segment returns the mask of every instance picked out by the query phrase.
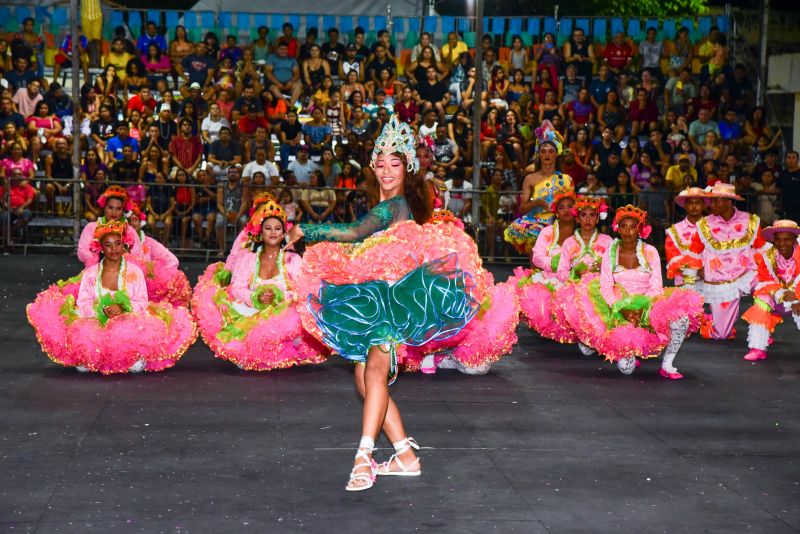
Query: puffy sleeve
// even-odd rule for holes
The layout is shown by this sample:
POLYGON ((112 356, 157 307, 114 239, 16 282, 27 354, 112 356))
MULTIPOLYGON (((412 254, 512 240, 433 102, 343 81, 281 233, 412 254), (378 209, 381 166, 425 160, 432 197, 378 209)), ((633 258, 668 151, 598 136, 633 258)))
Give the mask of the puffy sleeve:
POLYGON ((96 317, 93 307, 96 295, 96 282, 98 266, 95 262, 95 264, 85 269, 82 275, 77 298, 76 305, 80 316, 86 318, 96 317))
POLYGON ((382 202, 374 208, 358 222, 350 223, 315 224, 301 223, 300 226, 307 241, 314 242, 326 241, 345 242, 357 242, 365 239, 375 233, 387 229, 393 221, 398 220, 410 213, 406 206, 403 210, 398 203, 382 202))
POLYGON ((286 278, 290 281, 294 281, 298 278, 302 265, 302 257, 294 252, 286 251, 284 261, 286 278))
POLYGON ((781 297, 776 293, 782 289, 781 283, 772 273, 768 266, 768 261, 765 254, 756 252, 755 257, 755 261, 757 268, 757 280, 754 292, 754 296, 764 299, 764 297, 772 297, 774 293, 776 300, 781 297))
POLYGON ((131 303, 133 313, 143 313, 147 310, 148 304, 147 288, 143 271, 136 265, 128 263, 126 267, 127 271, 126 276, 126 291, 131 303))
POLYGON ((602 258, 599 281, 601 294, 606 302, 610 306, 618 300, 617 296, 614 290, 614 279, 611 262, 611 253, 615 250, 611 246, 605 253, 602 258))
POLYGON ((256 253, 249 252, 241 255, 236 261, 232 269, 232 273, 231 282, 229 286, 229 291, 232 297, 240 302, 250 305, 251 301, 252 292, 250 287, 252 280, 255 263, 257 257, 256 253))
POLYGON ((144 253, 141 240, 138 234, 132 227, 128 225, 126 232, 125 241, 130 244, 130 249, 129 253, 137 257, 144 257, 144 253))
POLYGON ((566 282, 569 277, 574 257, 579 251, 577 249, 577 243, 572 236, 566 240, 562 246, 558 266, 556 272, 557 278, 562 282, 566 282))
POLYGON ((650 297, 655 297, 661 295, 663 292, 663 284, 660 259, 658 252, 655 248, 649 245, 645 245, 644 250, 645 259, 648 263, 650 271, 650 277, 646 295, 650 297))
POLYGON ((534 245, 532 252, 531 262, 534 267, 547 271, 551 271, 551 259, 548 252, 548 249, 552 242, 554 237, 553 232, 553 226, 551 225, 542 229, 534 245))
POLYGON ((87 267, 93 266, 99 262, 99 251, 97 252, 91 250, 91 244, 94 238, 94 233, 97 222, 91 222, 82 230, 77 247, 77 255, 79 260, 87 267))
POLYGON ((152 260, 156 263, 158 268, 172 271, 177 269, 179 265, 179 261, 175 255, 169 251, 166 247, 156 240, 148 236, 145 239, 150 250, 152 260))
POLYGON ((756 232, 756 236, 753 245, 754 252, 758 253, 762 253, 769 249, 772 245, 763 238, 760 227, 760 220, 756 232))
POLYGON ((680 251, 672 238, 672 235, 670 231, 667 230, 665 240, 665 254, 667 262, 671 262, 675 258, 681 255, 681 251, 680 251))

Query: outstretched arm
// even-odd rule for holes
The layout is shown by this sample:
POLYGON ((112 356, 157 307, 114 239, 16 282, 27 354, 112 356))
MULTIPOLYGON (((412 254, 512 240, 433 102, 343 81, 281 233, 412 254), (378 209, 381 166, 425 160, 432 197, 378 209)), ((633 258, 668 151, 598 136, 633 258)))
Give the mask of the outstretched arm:
POLYGON ((379 231, 384 230, 394 221, 402 216, 399 205, 385 202, 375 207, 364 217, 360 221, 353 223, 315 224, 302 223, 292 228, 289 233, 289 240, 290 244, 300 239, 300 237, 305 237, 307 241, 316 242, 324 241, 347 242, 355 242, 360 241, 379 231))

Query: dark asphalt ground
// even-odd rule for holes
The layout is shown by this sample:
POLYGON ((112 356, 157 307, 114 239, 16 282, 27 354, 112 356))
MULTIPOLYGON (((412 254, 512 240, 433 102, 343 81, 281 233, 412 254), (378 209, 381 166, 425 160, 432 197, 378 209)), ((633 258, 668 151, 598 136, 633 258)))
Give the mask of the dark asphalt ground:
MULTIPOLYGON (((0 532, 150 533, 419 532, 473 533, 668 532, 800 532, 800 341, 791 321, 780 326, 768 360, 754 364, 744 362, 746 327, 741 323, 736 341, 712 343, 693 337, 675 360, 687 379, 675 383, 659 378, 657 362, 647 362, 630 378, 595 357, 582 357, 575 348, 542 341, 521 325, 519 345, 487 375, 475 378, 444 370, 434 375, 402 375, 392 390, 412 434, 422 446, 423 477, 380 479, 372 491, 352 494, 343 491, 359 435, 360 405, 352 390, 349 366, 336 358, 321 366, 266 373, 245 373, 214 357, 199 341, 173 370, 156 374, 108 377, 84 375, 52 364, 40 351, 23 309, 48 282, 77 273, 77 260, 64 256, 1 256, 0 318, 0 532)), ((193 283, 204 265, 197 263, 186 266, 193 283)), ((511 269, 496 269, 501 280, 511 269)))

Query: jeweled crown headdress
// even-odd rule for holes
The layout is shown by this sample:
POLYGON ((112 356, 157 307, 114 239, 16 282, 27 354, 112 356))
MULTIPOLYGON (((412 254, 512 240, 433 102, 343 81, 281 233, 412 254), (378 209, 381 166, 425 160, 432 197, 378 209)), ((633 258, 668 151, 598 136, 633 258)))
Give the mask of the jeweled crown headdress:
POLYGON ((586 195, 578 195, 574 208, 573 207, 575 217, 583 210, 589 208, 594 209, 598 214, 600 220, 605 220, 608 212, 608 207, 603 197, 586 195))
POLYGON ((419 161, 416 154, 417 138, 408 124, 400 122, 394 114, 384 128, 375 143, 371 159, 371 165, 374 170, 377 155, 382 154, 388 155, 398 153, 403 155, 407 161, 407 170, 415 174, 419 169, 419 161))
POLYGON ((541 124, 540 127, 535 129, 536 143, 536 152, 538 152, 543 144, 550 143, 555 146, 558 156, 563 152, 563 138, 559 132, 554 127, 552 123, 548 120, 544 120, 541 124))

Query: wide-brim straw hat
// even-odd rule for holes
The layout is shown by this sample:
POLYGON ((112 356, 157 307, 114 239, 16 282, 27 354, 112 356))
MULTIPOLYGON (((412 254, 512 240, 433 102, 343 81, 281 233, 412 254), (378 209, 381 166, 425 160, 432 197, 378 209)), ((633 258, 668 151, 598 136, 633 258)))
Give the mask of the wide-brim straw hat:
POLYGON ((788 233, 796 236, 800 235, 800 228, 797 222, 786 219, 784 220, 777 220, 770 226, 762 230, 762 235, 765 240, 772 241, 777 233, 788 233))
POLYGON ((710 206, 711 200, 710 196, 704 189, 697 187, 689 187, 678 194, 675 198, 675 203, 679 206, 683 208, 685 207, 685 202, 690 199, 702 199, 706 207, 710 206))
POLYGON ((742 201, 745 199, 735 193, 735 185, 721 182, 716 182, 713 186, 706 188, 706 192, 710 198, 727 198, 733 200, 742 201))

